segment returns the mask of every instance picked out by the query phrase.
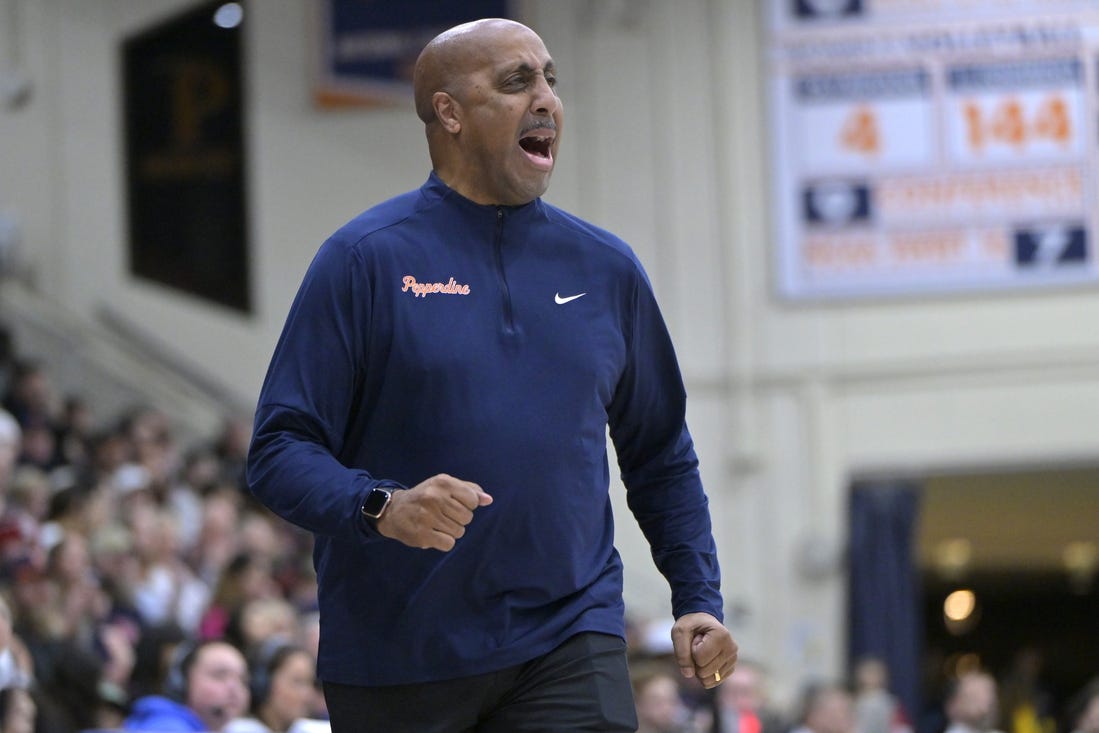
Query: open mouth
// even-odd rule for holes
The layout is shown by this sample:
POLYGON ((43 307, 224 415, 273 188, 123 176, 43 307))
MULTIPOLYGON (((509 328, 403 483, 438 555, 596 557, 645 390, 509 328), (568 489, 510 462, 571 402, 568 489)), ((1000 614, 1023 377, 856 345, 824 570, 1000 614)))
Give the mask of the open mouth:
POLYGON ((551 149, 554 139, 553 134, 531 134, 521 138, 518 143, 527 156, 536 166, 543 168, 550 166, 553 162, 551 149))
POLYGON ((533 135, 522 138, 519 143, 522 148, 529 153, 540 157, 547 158, 551 157, 550 149, 553 139, 551 136, 537 136, 533 135))

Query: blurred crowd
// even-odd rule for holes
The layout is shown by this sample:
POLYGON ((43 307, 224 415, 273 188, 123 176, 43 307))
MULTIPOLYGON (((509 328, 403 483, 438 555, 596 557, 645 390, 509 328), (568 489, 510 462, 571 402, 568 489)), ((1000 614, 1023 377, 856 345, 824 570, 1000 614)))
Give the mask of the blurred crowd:
POLYGON ((151 407, 135 406, 111 416, 94 415, 80 395, 58 396, 46 365, 17 353, 8 331, 0 329, 0 704, 0 733, 73 733, 84 730, 134 728, 126 720, 150 701, 189 708, 200 721, 214 715, 233 720, 237 732, 289 731, 297 720, 324 720, 323 698, 313 679, 317 641, 316 588, 308 534, 276 518, 251 498, 242 481, 251 426, 243 419, 227 418, 217 436, 183 445, 168 416, 151 407), (199 682, 207 653, 194 654, 196 646, 217 639, 239 658, 240 672, 199 682), (193 676, 171 690, 171 677, 183 673, 193 676))
POLYGON ((952 670, 942 670, 942 690, 913 715, 890 690, 889 672, 884 662, 874 657, 857 660, 848 679, 826 680, 805 685, 795 701, 780 705, 769 695, 772 685, 766 665, 743 657, 731 675, 715 690, 706 691, 696 681, 682 679, 671 654, 657 652, 635 639, 630 665, 641 733, 1099 733, 1099 676, 1084 686, 1058 711, 1042 688, 1031 663, 1033 650, 1020 651, 1019 662, 998 678, 972 657, 965 657, 952 670))
MULTIPOLYGON (((114 730, 214 730, 226 733, 328 733, 324 701, 314 676, 319 623, 309 534, 279 519, 252 499, 243 482, 251 426, 242 418, 227 418, 216 436, 183 443, 169 417, 151 406, 133 406, 115 415, 94 415, 80 395, 57 395, 46 364, 18 355, 7 330, 0 329, 0 733, 73 733, 114 730)), ((886 666, 876 659, 861 660, 848 679, 809 685, 794 704, 779 705, 771 698, 767 667, 745 658, 719 687, 710 691, 680 675, 668 649, 654 649, 630 633, 631 667, 640 733, 1099 733, 1099 678, 1081 689, 1064 710, 1051 710, 1025 673, 996 678, 978 668, 948 677, 929 721, 926 709, 913 717, 890 692, 886 666)))

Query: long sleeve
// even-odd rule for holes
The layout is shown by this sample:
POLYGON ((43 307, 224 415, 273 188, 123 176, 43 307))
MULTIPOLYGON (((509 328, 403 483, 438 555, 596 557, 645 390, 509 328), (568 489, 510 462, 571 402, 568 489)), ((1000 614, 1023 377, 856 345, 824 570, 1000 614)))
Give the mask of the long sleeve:
POLYGON ((609 412, 611 433, 627 493, 627 502, 651 548, 654 563, 671 585, 673 614, 676 618, 690 612, 704 611, 723 619, 719 567, 707 501, 698 472, 698 463, 685 420, 685 390, 671 340, 647 280, 640 270, 634 293, 633 318, 627 329, 627 361, 609 412))
POLYGON ((364 343, 369 314, 369 282, 362 259, 354 247, 335 238, 324 244, 311 264, 294 301, 271 362, 259 400, 247 473, 250 490, 267 506, 287 520, 316 533, 337 537, 374 537, 359 516, 359 508, 370 489, 384 482, 361 470, 348 469, 340 460, 362 379, 364 343))
POLYGON ((319 604, 324 620, 317 665, 321 679, 355 685, 408 684, 489 672, 531 660, 584 630, 623 635, 622 559, 615 548, 606 431, 611 426, 633 510, 650 541, 657 564, 670 581, 676 613, 722 611, 707 508, 689 435, 684 426, 684 393, 670 340, 635 255, 621 239, 538 200, 519 207, 484 206, 462 198, 432 174, 423 187, 372 207, 344 225, 319 251, 291 308, 260 396, 247 475, 254 494, 278 515, 313 532, 319 604), (476 483, 494 498, 479 510, 452 552, 417 549, 383 537, 361 519, 360 505, 375 484, 414 486, 439 472, 476 483))

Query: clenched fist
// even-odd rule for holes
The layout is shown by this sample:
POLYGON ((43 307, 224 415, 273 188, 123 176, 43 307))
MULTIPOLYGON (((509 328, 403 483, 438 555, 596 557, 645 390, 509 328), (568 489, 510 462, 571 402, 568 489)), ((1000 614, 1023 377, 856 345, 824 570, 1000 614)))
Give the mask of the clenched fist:
POLYGON ((438 474, 409 489, 393 492, 390 502, 376 526, 379 533, 411 547, 449 551, 464 534, 466 526, 472 521, 474 510, 492 503, 492 497, 483 491, 479 485, 444 474, 438 474))
POLYGON ((738 647, 727 628, 710 614, 698 612, 685 614, 676 621, 671 632, 676 660, 684 677, 698 679, 707 690, 714 687, 732 672, 736 664, 738 653, 738 647))

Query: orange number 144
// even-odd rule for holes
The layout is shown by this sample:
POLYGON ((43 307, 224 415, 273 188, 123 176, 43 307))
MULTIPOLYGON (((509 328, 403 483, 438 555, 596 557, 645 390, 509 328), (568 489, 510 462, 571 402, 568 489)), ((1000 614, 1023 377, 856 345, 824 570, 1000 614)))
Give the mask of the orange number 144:
POLYGON ((1054 96, 1042 102, 1029 120, 1019 99, 1009 98, 987 111, 975 102, 969 100, 962 106, 965 119, 967 140, 973 152, 981 152, 987 145, 998 143, 1020 149, 1032 142, 1046 140, 1066 146, 1071 142, 1072 126, 1067 104, 1062 97, 1054 96))

